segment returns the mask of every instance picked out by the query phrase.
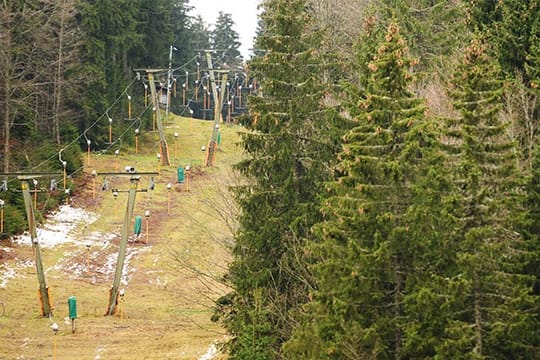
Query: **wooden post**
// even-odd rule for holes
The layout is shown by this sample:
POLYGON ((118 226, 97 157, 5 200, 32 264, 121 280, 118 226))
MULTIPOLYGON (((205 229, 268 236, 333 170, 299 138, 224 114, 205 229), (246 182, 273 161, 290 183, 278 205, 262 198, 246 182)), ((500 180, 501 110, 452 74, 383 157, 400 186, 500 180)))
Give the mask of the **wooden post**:
POLYGON ((153 104, 156 110, 155 112, 156 120, 157 125, 160 139, 160 144, 161 162, 163 165, 170 166, 170 162, 169 155, 168 146, 166 141, 164 128, 161 119, 158 106, 158 102, 157 95, 155 87, 153 74, 148 72, 148 78, 150 85, 151 92, 153 104))
POLYGON ((42 314, 44 317, 48 317, 52 316, 52 309, 49 297, 49 294, 42 263, 40 246, 37 238, 37 234, 34 211, 34 207, 32 205, 32 198, 30 193, 28 180, 33 179, 33 176, 20 176, 18 177, 21 181, 21 186, 29 228, 30 235, 32 243, 32 247, 35 255, 35 263, 39 286, 39 293, 42 310, 42 314))
POLYGON ((2 205, 0 207, 0 233, 3 233, 4 231, 4 208, 3 199, 2 201, 2 205))
POLYGON ((130 186, 126 211, 122 231, 122 235, 119 247, 118 258, 113 284, 110 291, 109 306, 106 315, 112 316, 115 312, 119 293, 119 287, 123 270, 129 230, 130 221, 132 217, 136 197, 137 187, 140 177, 138 176, 132 176, 130 179, 130 186))

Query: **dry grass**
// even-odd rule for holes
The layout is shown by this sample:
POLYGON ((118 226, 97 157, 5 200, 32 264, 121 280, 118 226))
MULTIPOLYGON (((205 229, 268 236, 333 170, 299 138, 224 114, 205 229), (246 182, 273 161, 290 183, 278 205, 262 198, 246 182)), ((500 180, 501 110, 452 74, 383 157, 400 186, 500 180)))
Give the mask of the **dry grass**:
MULTIPOLYGON (((70 244, 43 251, 43 263, 46 270, 46 277, 55 306, 53 321, 61 326, 56 337, 50 328, 51 321, 40 316, 36 275, 34 266, 21 267, 17 276, 0 289, 0 301, 5 307, 5 313, 0 318, 0 359, 53 359, 53 344, 57 342, 57 359, 199 359, 213 343, 223 341, 225 334, 224 330, 210 321, 213 300, 228 290, 219 280, 230 259, 231 227, 220 214, 231 207, 224 196, 226 187, 234 178, 229 167, 239 159, 240 153, 236 146, 238 127, 221 125, 222 141, 214 168, 203 168, 204 155, 200 149, 207 144, 212 128, 212 122, 181 118, 175 118, 165 124, 173 166, 161 169, 161 175, 156 178, 156 189, 152 192, 137 194, 135 215, 142 215, 146 209, 151 209, 149 244, 131 241, 128 245, 129 251, 139 250, 129 263, 129 282, 126 288, 125 300, 116 316, 104 317, 113 274, 97 273, 106 256, 113 256, 117 250, 119 235, 106 250, 98 247, 87 249, 70 244), (78 315, 75 335, 64 319, 68 315, 67 298, 73 295, 77 297, 78 315), (185 191, 185 185, 176 184, 176 167, 190 164, 193 168, 189 180, 189 192, 185 191), (173 183, 170 214, 168 212, 168 194, 165 187, 168 182, 173 183), (76 274, 65 269, 80 264, 85 270, 76 274), (173 132, 180 132, 176 155, 173 132)), ((83 207, 100 215, 100 219, 86 229, 80 229, 81 239, 90 231, 120 232, 127 196, 122 192, 115 201, 110 192, 101 192, 98 188, 96 200, 92 199, 92 181, 88 181, 73 200, 74 205, 83 207)), ((139 171, 155 171, 157 167, 156 152, 157 134, 152 133, 141 136, 144 141, 139 154, 123 155, 119 158, 119 169, 131 164, 139 171)), ((91 157, 91 166, 86 170, 110 171, 115 169, 114 157, 104 155, 91 157)), ((5 260, 6 265, 13 267, 24 261, 33 261, 31 247, 13 247, 13 259, 5 260)), ((110 179, 112 184, 120 189, 127 189, 127 179, 110 179)), ((138 188, 146 188, 148 179, 143 178, 138 188)), ((213 359, 224 358, 220 354, 213 359)))

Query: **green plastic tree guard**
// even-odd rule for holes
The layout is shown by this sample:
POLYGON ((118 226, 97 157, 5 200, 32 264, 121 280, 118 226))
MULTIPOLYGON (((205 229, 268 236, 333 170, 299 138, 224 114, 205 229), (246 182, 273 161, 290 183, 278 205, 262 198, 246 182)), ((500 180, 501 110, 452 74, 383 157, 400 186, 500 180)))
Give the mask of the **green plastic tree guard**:
POLYGON ((185 175, 184 168, 182 167, 178 167, 177 170, 177 181, 180 183, 184 183, 185 179, 185 175))
POLYGON ((136 235, 140 235, 142 228, 142 216, 136 216, 135 219, 134 228, 134 232, 136 235))
POLYGON ((70 320, 71 318, 72 330, 73 335, 75 332, 75 320, 77 317, 77 312, 76 297, 74 296, 70 296, 68 299, 69 315, 70 320))
POLYGON ((69 318, 72 319, 76 319, 77 317, 77 309, 76 298, 75 296, 71 296, 68 298, 69 314, 69 318))

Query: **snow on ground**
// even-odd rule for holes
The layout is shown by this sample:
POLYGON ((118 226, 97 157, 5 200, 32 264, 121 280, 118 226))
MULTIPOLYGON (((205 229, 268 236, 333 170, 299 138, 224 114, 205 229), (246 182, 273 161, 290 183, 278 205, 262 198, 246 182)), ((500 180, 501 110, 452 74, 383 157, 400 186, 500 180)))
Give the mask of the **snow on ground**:
POLYGON ((210 345, 206 353, 199 358, 198 360, 210 360, 214 358, 217 354, 217 348, 215 344, 211 344, 213 345, 210 345))
MULTIPOLYGON (((110 249, 111 253, 102 251, 108 246, 103 246, 101 249, 93 250, 89 246, 88 250, 79 250, 66 255, 62 260, 53 267, 55 270, 64 272, 70 279, 84 279, 89 281, 94 284, 111 280, 115 272, 118 259, 117 249, 110 249)), ((126 254, 123 267, 121 280, 124 285, 128 284, 129 277, 135 270, 131 264, 131 260, 151 248, 146 248, 128 246, 126 250, 126 254)))
POLYGON ((2 272, 0 275, 0 288, 5 288, 9 279, 13 279, 16 275, 16 272, 14 268, 11 268, 7 266, 2 267, 2 272))
POLYGON ((23 273, 23 269, 35 266, 33 262, 29 260, 25 261, 20 261, 16 263, 12 268, 6 264, 1 264, 0 269, 0 288, 6 288, 7 284, 10 279, 14 279, 16 277, 25 277, 24 275, 20 275, 23 273))
MULTIPOLYGON (((45 271, 53 269, 69 274, 71 278, 84 278, 96 283, 110 280, 115 271, 118 258, 117 250, 114 246, 109 248, 113 239, 120 236, 117 232, 108 233, 94 232, 85 234, 86 227, 94 222, 99 218, 96 214, 67 205, 62 205, 57 212, 48 217, 46 223, 37 230, 39 245, 43 248, 51 248, 68 243, 78 246, 80 250, 66 252, 61 260, 55 265, 45 271)), ((128 284, 129 276, 135 269, 129 264, 133 258, 147 250, 149 248, 127 247, 122 280, 123 285, 128 284)), ((19 264, 15 267, 9 267, 5 265, 1 268, 0 279, 0 287, 6 287, 9 280, 17 276, 25 266, 19 264)), ((24 246, 31 246, 31 240, 29 232, 11 239, 12 243, 24 246)), ((28 266, 33 266, 33 262, 30 261, 28 266)), ((7 247, 5 251, 12 251, 7 247)))
MULTIPOLYGON (((98 219, 97 215, 79 208, 75 208, 68 205, 62 205, 57 212, 48 217, 46 223, 41 227, 37 229, 39 245, 43 248, 51 248, 64 243, 75 243, 81 245, 85 245, 82 240, 77 239, 76 235, 81 234, 75 234, 77 229, 83 229, 88 225, 93 223, 98 219)), ((14 237, 12 241, 14 244, 31 246, 31 241, 30 234, 27 232, 22 235, 14 237)), ((103 241, 104 235, 99 233, 91 233, 84 241, 89 242, 103 241)))
POLYGON ((104 352, 105 348, 106 347, 101 346, 97 348, 96 349, 96 354, 95 359, 97 360, 101 359, 101 353, 104 352))

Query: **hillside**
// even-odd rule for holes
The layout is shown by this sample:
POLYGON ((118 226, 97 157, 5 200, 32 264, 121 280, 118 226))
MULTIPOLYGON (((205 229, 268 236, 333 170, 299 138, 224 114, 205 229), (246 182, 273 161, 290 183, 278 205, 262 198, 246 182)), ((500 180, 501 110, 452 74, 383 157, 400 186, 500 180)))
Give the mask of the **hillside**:
MULTIPOLYGON (((147 244, 145 219, 140 237, 134 236, 132 219, 121 288, 125 290, 124 302, 119 303, 116 316, 104 316, 107 309, 109 292, 113 279, 122 224, 127 201, 128 177, 107 176, 109 190, 101 191, 103 176, 97 176, 94 200, 92 171, 109 172, 131 166, 139 172, 157 171, 156 151, 158 138, 156 133, 142 134, 138 155, 132 148, 116 160, 113 155, 91 155, 74 197, 55 214, 50 215, 46 225, 38 230, 46 278, 54 307, 52 320, 41 317, 36 274, 29 238, 25 236, 3 243, 0 253, 4 259, 0 267, 0 335, 4 341, 0 349, 0 359, 38 359, 53 358, 54 342, 58 359, 219 359, 216 349, 225 338, 225 331, 217 324, 210 322, 213 300, 228 291, 219 281, 230 259, 232 205, 226 188, 235 180, 230 167, 240 156, 236 145, 239 127, 223 125, 220 130, 222 141, 217 153, 214 167, 204 167, 201 146, 208 144, 213 122, 175 117, 165 123, 172 167, 160 167, 153 191, 137 193, 134 216, 142 216, 149 209, 147 244), (78 316, 74 335, 68 317, 68 299, 71 295, 77 298, 78 316), (177 166, 192 166, 183 184, 177 183, 177 166), (60 326, 55 336, 50 327, 53 321, 60 326), (120 190, 116 199, 112 194, 112 188, 120 190), (180 134, 176 145, 173 136, 174 131, 180 134), (172 183, 172 190, 168 193, 166 183, 172 183)), ((150 185, 150 176, 142 175, 138 189, 145 189, 150 185)))

